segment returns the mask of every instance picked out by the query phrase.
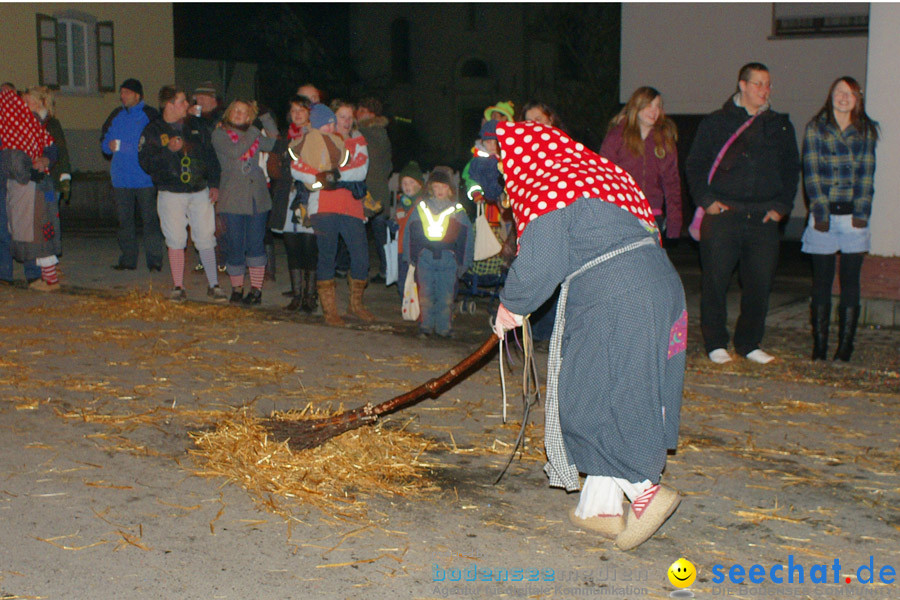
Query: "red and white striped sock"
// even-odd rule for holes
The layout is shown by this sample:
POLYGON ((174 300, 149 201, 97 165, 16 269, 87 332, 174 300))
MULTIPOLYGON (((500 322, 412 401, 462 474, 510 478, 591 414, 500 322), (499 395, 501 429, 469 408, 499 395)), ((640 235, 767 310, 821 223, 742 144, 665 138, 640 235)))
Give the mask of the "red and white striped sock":
POLYGON ((231 285, 233 289, 243 288, 243 282, 244 278, 243 274, 239 275, 229 275, 231 285))
POLYGON ((250 278, 251 286, 252 288, 261 289, 263 285, 265 273, 265 266, 251 267, 248 267, 250 278))
POLYGON ((185 255, 185 249, 180 249, 168 248, 168 255, 174 287, 183 287, 185 255))
POLYGON ((55 285, 59 283, 56 264, 51 266, 41 266, 41 278, 49 285, 55 285))

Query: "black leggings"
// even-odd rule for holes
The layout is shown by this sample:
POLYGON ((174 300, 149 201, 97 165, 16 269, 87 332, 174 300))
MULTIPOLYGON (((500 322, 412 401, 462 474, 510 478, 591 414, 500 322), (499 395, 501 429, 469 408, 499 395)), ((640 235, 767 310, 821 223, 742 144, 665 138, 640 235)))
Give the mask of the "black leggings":
MULTIPOLYGON (((841 253, 839 275, 840 291, 840 307, 850 308, 858 306, 860 301, 860 276, 864 253, 841 253)), ((817 254, 811 255, 813 269, 812 302, 816 305, 831 305, 831 294, 835 272, 836 254, 821 255, 817 254)))
POLYGON ((316 270, 318 258, 317 243, 315 234, 305 233, 295 233, 285 232, 283 235, 284 244, 286 249, 289 270, 316 270))

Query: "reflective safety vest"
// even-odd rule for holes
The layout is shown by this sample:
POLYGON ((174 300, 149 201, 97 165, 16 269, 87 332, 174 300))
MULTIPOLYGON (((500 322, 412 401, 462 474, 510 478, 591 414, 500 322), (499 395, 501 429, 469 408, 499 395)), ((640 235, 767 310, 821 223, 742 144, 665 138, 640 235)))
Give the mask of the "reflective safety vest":
POLYGON ((423 224, 424 233, 426 238, 431 241, 439 241, 443 240, 447 232, 450 220, 452 214, 458 210, 463 210, 463 206, 458 203, 444 210, 435 217, 423 201, 418 204, 417 209, 423 224))

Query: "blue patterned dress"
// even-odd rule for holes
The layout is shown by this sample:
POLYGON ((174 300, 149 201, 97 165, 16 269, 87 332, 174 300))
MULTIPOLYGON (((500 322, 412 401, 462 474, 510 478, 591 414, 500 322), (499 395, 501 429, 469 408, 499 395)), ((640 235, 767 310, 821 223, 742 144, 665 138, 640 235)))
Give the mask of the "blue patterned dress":
POLYGON ((566 207, 554 210, 531 222, 520 238, 518 256, 512 264, 500 300, 511 312, 526 315, 539 307, 568 276, 596 257, 634 245, 640 246, 589 269, 571 281, 565 307, 565 329, 561 337, 561 362, 558 379, 558 413, 569 476, 561 476, 559 465, 546 469, 554 485, 578 490, 577 474, 623 478, 631 482, 658 481, 665 464, 667 451, 677 446, 685 362, 686 316, 684 294, 680 278, 658 243, 635 244, 658 235, 647 230, 634 216, 614 204, 595 199, 581 199, 566 207))

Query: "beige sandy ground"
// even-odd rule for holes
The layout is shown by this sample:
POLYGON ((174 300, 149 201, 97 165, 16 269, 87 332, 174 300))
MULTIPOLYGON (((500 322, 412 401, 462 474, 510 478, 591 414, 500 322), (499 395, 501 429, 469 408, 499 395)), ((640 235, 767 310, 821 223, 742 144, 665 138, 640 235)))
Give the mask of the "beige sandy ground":
MULTIPOLYGON (((653 539, 628 554, 570 525, 565 515, 578 497, 548 487, 540 468, 541 411, 535 411, 527 452, 498 486, 492 484, 515 436, 514 424, 501 426, 497 359, 443 396, 398 414, 384 426, 385 444, 401 444, 355 474, 351 469, 320 482, 321 471, 310 470, 296 499, 277 494, 291 491, 273 484, 261 495, 252 462, 230 467, 233 479, 197 476, 212 469, 196 452, 195 436, 213 431, 216 423, 238 420, 236 409, 251 418, 277 411, 385 400, 441 372, 478 345, 485 329, 475 321, 459 321, 460 339, 446 345, 415 340, 409 328, 388 319, 370 328, 331 329, 312 319, 280 319, 275 311, 247 311, 192 302, 176 308, 146 290, 111 298, 71 286, 70 293, 48 296, 6 287, 0 295, 0 598, 662 598, 674 590, 666 576, 668 565, 683 555, 699 567, 694 597, 898 598, 900 583, 878 584, 879 570, 887 564, 900 572, 899 333, 869 330, 860 333, 860 352, 850 366, 809 363, 802 323, 770 329, 768 345, 782 360, 768 369, 743 362, 716 368, 703 359, 692 332, 680 446, 670 460, 664 480, 684 492, 683 505, 653 539), (764 567, 765 583, 716 583, 714 569, 764 567), (804 584, 772 583, 770 567, 788 564, 789 558, 804 569, 804 584), (401 457, 418 467, 399 482, 389 480, 401 457), (810 582, 814 565, 827 565, 828 584, 810 582), (860 584, 865 577, 871 556, 877 583, 860 584), (398 442, 392 428, 421 436, 398 442), (835 558, 840 561, 838 583, 832 583, 835 558), (465 582, 475 566, 482 581, 465 582), (357 489, 368 478, 368 492, 357 489)), ((517 365, 510 380, 512 421, 521 418, 517 365)), ((271 473, 276 454, 256 457, 260 469, 271 473)), ((323 461, 321 455, 300 457, 289 470, 323 461)), ((248 448, 234 447, 233 457, 245 456, 248 448)))

